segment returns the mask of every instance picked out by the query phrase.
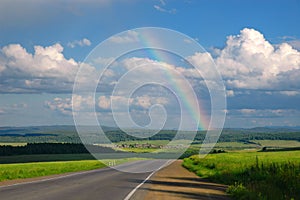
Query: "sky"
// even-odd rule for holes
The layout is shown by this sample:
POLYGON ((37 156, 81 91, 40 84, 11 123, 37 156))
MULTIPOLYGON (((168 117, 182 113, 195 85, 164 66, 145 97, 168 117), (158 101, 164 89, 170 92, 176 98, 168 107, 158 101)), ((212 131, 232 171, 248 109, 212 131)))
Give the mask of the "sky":
MULTIPOLYGON (((38 0, 3 0, 0 4, 0 126, 65 125, 74 125, 73 115, 85 117, 84 123, 89 124, 95 113, 100 124, 112 126, 119 125, 131 127, 132 120, 141 127, 151 124, 177 129, 183 117, 190 122, 189 117, 199 118, 202 130, 207 128, 211 120, 213 103, 212 98, 221 86, 210 86, 209 71, 216 69, 221 76, 227 106, 218 111, 226 114, 224 126, 230 128, 243 128, 267 126, 300 126, 300 2, 296 0, 281 1, 191 0, 65 0, 42 1, 38 0), (162 47, 178 48, 184 55, 180 56, 156 50, 155 55, 149 50, 136 51, 117 58, 117 52, 143 42, 153 46, 157 40, 162 47), (81 89, 97 80, 99 73, 108 62, 112 63, 96 86, 95 94, 81 91, 72 95, 74 84, 79 84, 81 89), (138 89, 128 98, 123 91, 133 85, 145 81, 152 78, 167 85, 147 85, 138 89), (142 27, 159 27, 165 30, 174 30, 170 37, 136 29, 142 27), (185 43, 179 44, 176 33, 183 34, 185 43), (196 42, 205 49, 196 50, 190 47, 196 42), (126 74, 130 76, 124 83, 118 84, 126 74), (113 88, 122 86, 124 88, 113 94, 113 88), (200 68, 205 75, 194 69, 196 65, 200 68), (172 74, 170 80, 163 76, 168 73, 172 74), (126 115, 125 108, 130 109, 130 116, 126 115), (136 71, 132 70, 134 66, 142 66, 136 71)), ((216 98, 222 103, 223 97, 216 98)))

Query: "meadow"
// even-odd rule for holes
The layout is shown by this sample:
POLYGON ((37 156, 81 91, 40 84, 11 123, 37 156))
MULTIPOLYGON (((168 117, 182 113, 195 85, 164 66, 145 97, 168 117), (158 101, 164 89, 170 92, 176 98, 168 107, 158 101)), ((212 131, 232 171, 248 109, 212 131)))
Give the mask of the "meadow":
POLYGON ((65 161, 76 161, 91 160, 95 160, 95 158, 90 154, 86 153, 84 154, 46 154, 26 155, 20 155, 4 156, 0 156, 0 167, 1 165, 2 164, 21 163, 44 162, 65 161))
POLYGON ((300 151, 281 151, 279 152, 235 152, 215 154, 208 154, 205 158, 201 158, 197 155, 192 156, 184 159, 183 166, 201 177, 206 178, 212 181, 229 185, 227 191, 235 199, 270 199, 274 200, 289 199, 300 199, 300 151))
MULTIPOLYGON (((214 149, 219 150, 223 150, 227 152, 238 151, 256 151, 260 150, 265 147, 268 149, 274 149, 287 148, 300 147, 300 142, 296 140, 250 140, 252 141, 234 142, 219 142, 214 145, 214 149)), ((166 151, 172 152, 172 148, 167 150, 168 149, 159 150, 158 146, 163 146, 167 145, 170 141, 166 140, 142 140, 138 141, 122 141, 115 144, 119 146, 124 145, 127 147, 120 147, 116 149, 130 152, 141 153, 146 153, 157 152, 161 151, 168 152, 166 151), (156 148, 148 148, 136 147, 133 145, 144 145, 147 144, 156 145, 156 148)), ((188 157, 185 155, 193 155, 198 153, 201 147, 205 147, 206 145, 196 143, 192 143, 189 147, 183 156, 184 157, 188 157)), ((183 140, 178 140, 173 143, 174 145, 174 149, 176 149, 176 145, 180 145, 181 144, 183 140)))
POLYGON ((127 162, 138 160, 141 160, 141 158, 125 158, 127 159, 101 160, 102 161, 94 160, 89 160, 71 161, 39 162, 27 163, 5 164, 0 164, 0 182, 2 181, 18 179, 30 178, 51 175, 62 174, 70 172, 86 171, 89 170, 98 169, 106 167, 109 163, 113 163, 115 165, 121 164, 127 162))

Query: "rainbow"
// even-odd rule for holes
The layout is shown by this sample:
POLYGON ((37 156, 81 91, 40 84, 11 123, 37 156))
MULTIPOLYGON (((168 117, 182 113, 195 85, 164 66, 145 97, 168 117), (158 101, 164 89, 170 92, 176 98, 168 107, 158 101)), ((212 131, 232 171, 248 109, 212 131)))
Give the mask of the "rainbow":
MULTIPOLYGON (((188 112, 198 127, 198 130, 208 130, 209 122, 209 121, 206 116, 205 110, 203 108, 204 106, 200 104, 199 98, 198 100, 197 98, 198 105, 195 105, 192 100, 194 97, 192 93, 185 92, 190 90, 186 84, 182 84, 174 79, 175 75, 175 73, 167 67, 165 69, 168 79, 173 85, 177 96, 182 100, 184 108, 187 109, 188 112), (197 112, 197 106, 198 106, 200 113, 197 112)), ((150 48, 153 46, 161 46, 162 42, 157 39, 157 37, 153 37, 149 34, 146 32, 145 32, 137 34, 139 35, 139 39, 143 44, 146 48, 149 47, 147 50, 150 54, 150 59, 160 62, 163 62, 167 64, 170 59, 165 53, 159 53, 159 51, 164 51, 162 50, 150 48)))

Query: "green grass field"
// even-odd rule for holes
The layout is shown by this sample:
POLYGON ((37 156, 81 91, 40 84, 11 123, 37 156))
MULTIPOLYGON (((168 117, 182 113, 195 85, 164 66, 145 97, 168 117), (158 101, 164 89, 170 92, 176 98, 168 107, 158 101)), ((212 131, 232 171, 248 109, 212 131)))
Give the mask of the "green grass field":
POLYGON ((105 167, 105 165, 98 161, 93 160, 89 161, 76 161, 54 162, 46 162, 34 163, 12 164, 1 164, 0 167, 0 181, 29 178, 49 175, 66 173, 67 172, 73 172, 89 170, 105 167))
POLYGON ((95 158, 90 154, 36 154, 34 155, 20 155, 4 156, 0 156, 0 164, 20 163, 39 162, 61 161, 71 161, 90 160, 95 160, 95 158))
MULTIPOLYGON (((263 148, 263 147, 274 148, 300 147, 300 142, 295 140, 252 140, 251 143, 239 142, 219 142, 215 144, 214 149, 222 149, 226 151, 232 152, 233 151, 256 151, 263 148)), ((140 141, 127 141, 116 143, 116 145, 120 145, 125 144, 125 145, 144 144, 162 145, 163 146, 169 143, 171 141, 165 140, 142 140, 140 141)), ((160 150, 156 148, 137 148, 131 147, 129 148, 118 148, 118 150, 129 151, 127 152, 143 153, 158 152, 162 151, 167 152, 172 152, 172 149, 166 149, 160 150)), ((197 152, 202 146, 204 147, 208 145, 196 144, 192 144, 189 148, 190 151, 197 152)), ((185 142, 181 140, 176 140, 178 141, 172 141, 175 146, 185 142)))
MULTIPOLYGON (((220 142, 215 145, 214 149, 223 149, 229 153, 209 154, 205 159, 201 159, 195 156, 184 160, 184 166, 201 176, 219 182, 231 185, 230 188, 232 194, 236 194, 240 192, 245 194, 239 194, 236 196, 259 194, 264 195, 264 192, 271 191, 271 188, 280 191, 274 193, 276 198, 283 195, 278 188, 283 188, 288 185, 291 189, 283 199, 288 199, 291 197, 297 198, 291 195, 293 188, 297 188, 300 192, 300 169, 300 151, 272 152, 256 152, 265 146, 277 148, 296 147, 300 146, 300 142, 293 140, 252 140, 253 143, 235 142, 220 142), (283 186, 276 183, 275 178, 278 182, 289 181, 294 185, 290 186, 289 182, 284 182, 283 186), (269 172, 273 165, 273 173, 269 172), (286 174, 282 172, 291 173, 286 174)), ((26 178, 88 170, 105 167, 106 165, 96 160, 89 154, 46 154, 42 155, 24 155, 0 156, 0 181, 26 178)), ((123 148, 121 150, 139 153, 152 152, 160 152, 158 151, 168 152, 177 151, 176 148, 172 149, 144 148, 123 148)), ((124 144, 152 144, 157 146, 169 144, 169 140, 144 140, 142 141, 130 141, 115 143, 119 145, 124 144)), ((126 155, 124 159, 106 160, 102 161, 109 165, 110 163, 117 164, 130 161, 144 159, 140 158, 125 159, 126 155)), ((192 153, 185 156, 192 155, 199 152, 201 144, 192 144, 189 149, 192 153)), ((0 145, 4 145, 21 146, 27 143, 0 143, 0 145)), ((175 148, 181 145, 185 141, 179 140, 173 143, 175 148)), ((256 198, 264 198, 253 195, 256 198)))
POLYGON ((251 141, 261 145, 262 146, 264 146, 274 148, 284 148, 289 147, 287 148, 292 147, 300 147, 300 143, 299 141, 291 140, 255 140, 251 141))
POLYGON ((139 140, 135 141, 129 141, 119 142, 115 144, 145 144, 149 143, 147 144, 160 145, 165 145, 170 141, 166 140, 139 140))
POLYGON ((67 173, 68 172, 74 172, 90 170, 97 169, 105 167, 111 163, 114 165, 122 164, 123 163, 137 160, 141 160, 141 158, 125 158, 127 159, 101 160, 102 161, 95 160, 73 161, 69 161, 57 162, 59 161, 51 162, 41 162, 29 163, 7 164, 0 164, 0 181, 19 179, 30 178, 50 175, 67 173))
POLYGON ((215 154, 210 154, 203 158, 199 158, 199 156, 192 156, 189 158, 184 159, 183 166, 200 176, 209 179, 213 181, 230 185, 227 191, 237 199, 300 199, 300 151, 287 151, 285 152, 235 152, 215 154))

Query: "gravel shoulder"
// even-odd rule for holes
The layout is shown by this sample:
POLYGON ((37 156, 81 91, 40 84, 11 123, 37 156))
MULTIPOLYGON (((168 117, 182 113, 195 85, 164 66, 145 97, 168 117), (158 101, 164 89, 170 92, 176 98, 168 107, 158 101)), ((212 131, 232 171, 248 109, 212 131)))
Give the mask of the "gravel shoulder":
POLYGON ((226 200, 230 199, 228 195, 224 192, 228 186, 220 184, 212 183, 199 177, 193 173, 182 167, 182 161, 178 160, 166 167, 157 172, 137 191, 131 199, 137 200, 138 199, 153 200, 151 199, 162 200, 169 199, 167 200, 198 199, 203 199, 226 200))

